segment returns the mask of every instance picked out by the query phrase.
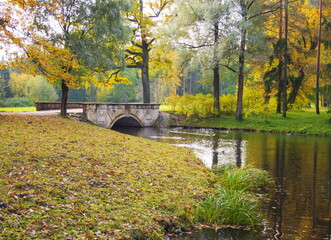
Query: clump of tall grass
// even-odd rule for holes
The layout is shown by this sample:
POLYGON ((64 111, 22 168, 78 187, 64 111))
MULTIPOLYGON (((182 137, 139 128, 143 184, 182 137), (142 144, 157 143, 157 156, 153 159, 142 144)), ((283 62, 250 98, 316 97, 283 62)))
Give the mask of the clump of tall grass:
POLYGON ((260 214, 260 203, 255 193, 260 189, 272 184, 273 181, 268 172, 250 167, 240 168, 230 165, 225 165, 213 170, 213 171, 221 177, 214 192, 206 197, 197 207, 195 213, 195 217, 197 221, 205 224, 228 225, 249 225, 254 226, 260 222, 259 218, 260 214))

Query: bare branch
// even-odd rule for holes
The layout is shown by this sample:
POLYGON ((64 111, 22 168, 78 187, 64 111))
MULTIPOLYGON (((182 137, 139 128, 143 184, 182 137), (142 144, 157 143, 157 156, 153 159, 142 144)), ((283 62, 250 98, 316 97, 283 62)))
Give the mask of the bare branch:
POLYGON ((252 6, 256 0, 253 0, 249 3, 248 4, 246 7, 247 10, 249 10, 252 6))
POLYGON ((153 42, 157 39, 153 38, 148 44, 150 45, 154 43, 153 42))
POLYGON ((276 7, 276 8, 263 12, 259 13, 249 17, 248 20, 249 20, 256 17, 264 15, 277 11, 280 7, 276 7))
POLYGON ((130 68, 138 68, 142 69, 144 67, 140 64, 136 64, 138 65, 128 65, 125 67, 130 68))
POLYGON ((213 44, 203 44, 199 45, 195 46, 197 45, 193 45, 186 43, 178 43, 182 45, 183 45, 192 49, 196 49, 206 47, 211 47, 215 45, 213 44))
POLYGON ((142 57, 142 53, 136 52, 126 49, 125 51, 130 54, 133 55, 142 57))
POLYGON ((160 9, 159 7, 158 11, 154 11, 153 9, 154 14, 153 16, 149 16, 149 18, 155 18, 159 17, 159 16, 169 2, 170 1, 166 1, 162 3, 162 0, 160 0, 160 9))
POLYGON ((107 81, 111 81, 110 80, 114 75, 115 77, 114 81, 119 82, 117 79, 118 78, 118 74, 122 71, 121 70, 117 70, 117 71, 111 74, 107 80, 107 81))
POLYGON ((139 48, 143 48, 141 47, 143 46, 137 43, 132 40, 131 39, 131 44, 139 48))
POLYGON ((225 64, 221 64, 221 66, 223 66, 235 73, 236 73, 238 72, 234 69, 225 64))

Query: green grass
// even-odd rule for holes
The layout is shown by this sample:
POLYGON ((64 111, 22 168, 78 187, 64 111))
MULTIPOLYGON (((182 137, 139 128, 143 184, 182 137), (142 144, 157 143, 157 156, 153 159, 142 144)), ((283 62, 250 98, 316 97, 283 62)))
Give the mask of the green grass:
POLYGON ((188 221, 193 209, 207 192, 211 191, 210 181, 214 178, 208 169, 189 151, 185 149, 118 133, 113 131, 55 116, 18 116, 0 115, 0 239, 129 239, 135 236, 161 238, 170 225, 175 228, 188 221))
POLYGON ((32 111, 36 111, 36 107, 12 107, 8 108, 0 108, 0 111, 9 112, 23 112, 32 111))
POLYGON ((257 115, 253 116, 244 117, 244 121, 236 121, 234 116, 222 115, 218 118, 203 119, 191 118, 187 118, 181 123, 184 125, 200 127, 225 128, 228 129, 241 129, 263 131, 282 133, 312 134, 321 135, 331 135, 331 114, 327 114, 326 111, 322 112, 319 116, 313 112, 309 111, 289 111, 286 118, 284 118, 279 114, 272 114, 268 115, 266 119, 262 116, 257 115))
POLYGON ((253 227, 260 222, 260 212, 261 212, 259 200, 255 194, 259 189, 272 186, 274 182, 268 173, 264 171, 249 167, 242 168, 230 167, 223 167, 220 169, 213 170, 220 175, 218 186, 214 192, 206 197, 204 201, 200 203, 196 209, 195 214, 196 220, 205 224, 228 225, 249 225, 253 227))

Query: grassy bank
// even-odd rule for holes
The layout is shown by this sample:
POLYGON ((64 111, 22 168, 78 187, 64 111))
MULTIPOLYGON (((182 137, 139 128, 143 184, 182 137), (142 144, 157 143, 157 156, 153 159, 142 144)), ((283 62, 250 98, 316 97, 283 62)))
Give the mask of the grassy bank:
POLYGON ((284 118, 279 114, 271 114, 266 117, 262 116, 251 116, 245 117, 243 121, 236 121, 234 116, 225 115, 221 115, 221 117, 217 118, 206 119, 190 118, 183 119, 180 124, 189 126, 202 127, 220 128, 233 129, 241 129, 263 131, 282 133, 314 134, 319 135, 331 135, 331 123, 330 121, 331 115, 326 113, 326 110, 319 115, 317 115, 313 112, 309 111, 289 111, 286 118, 284 118))
POLYGON ((0 116, 0 238, 5 239, 110 239, 135 238, 148 235, 157 238, 161 237, 165 230, 171 230, 186 221, 191 214, 193 205, 200 201, 203 195, 210 190, 209 181, 212 176, 202 163, 189 150, 121 134, 105 129, 54 116, 0 116))

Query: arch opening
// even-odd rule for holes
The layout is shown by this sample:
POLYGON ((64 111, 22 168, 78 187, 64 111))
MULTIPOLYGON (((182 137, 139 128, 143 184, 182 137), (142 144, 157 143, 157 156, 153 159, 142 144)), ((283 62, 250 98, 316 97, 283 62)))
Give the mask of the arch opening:
POLYGON ((140 127, 140 128, 142 127, 141 123, 136 120, 135 118, 131 117, 122 117, 115 121, 111 128, 112 129, 124 127, 140 127))

